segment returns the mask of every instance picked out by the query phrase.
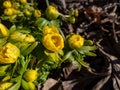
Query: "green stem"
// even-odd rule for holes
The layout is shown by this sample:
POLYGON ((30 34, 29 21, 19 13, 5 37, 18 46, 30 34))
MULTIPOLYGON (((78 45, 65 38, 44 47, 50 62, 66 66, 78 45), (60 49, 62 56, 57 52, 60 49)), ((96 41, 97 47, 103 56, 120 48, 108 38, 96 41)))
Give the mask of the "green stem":
POLYGON ((59 12, 59 15, 66 20, 68 19, 66 18, 70 16, 68 15, 63 15, 63 14, 59 12))
POLYGON ((49 0, 46 0, 46 5, 49 6, 49 0))

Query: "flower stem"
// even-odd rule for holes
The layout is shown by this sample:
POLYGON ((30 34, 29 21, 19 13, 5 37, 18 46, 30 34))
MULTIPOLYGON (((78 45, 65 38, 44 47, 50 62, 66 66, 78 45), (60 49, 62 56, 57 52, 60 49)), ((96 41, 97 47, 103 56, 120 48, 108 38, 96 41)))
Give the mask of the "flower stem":
POLYGON ((49 6, 49 0, 46 0, 46 5, 49 6))

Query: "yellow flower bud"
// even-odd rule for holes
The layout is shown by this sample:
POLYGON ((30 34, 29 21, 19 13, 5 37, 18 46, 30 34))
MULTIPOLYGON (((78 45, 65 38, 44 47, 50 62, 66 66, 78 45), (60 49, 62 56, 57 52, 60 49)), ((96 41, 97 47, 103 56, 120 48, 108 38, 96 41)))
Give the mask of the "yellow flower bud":
POLYGON ((33 14, 28 10, 26 8, 25 13, 26 16, 31 16, 33 14))
POLYGON ((3 82, 5 83, 0 83, 0 90, 6 90, 12 86, 14 84, 9 82, 3 82))
POLYGON ((8 9, 4 9, 4 14, 10 16, 14 14, 14 12, 13 8, 6 8, 8 9))
POLYGON ((24 42, 30 43, 35 42, 35 38, 31 35, 26 35, 25 39, 24 37, 24 42))
POLYGON ((77 17, 78 17, 79 13, 78 9, 75 9, 74 12, 74 16, 77 17))
POLYGON ((27 0, 20 0, 20 3, 24 5, 27 4, 27 0))
POLYGON ((3 3, 3 7, 8 8, 12 7, 11 1, 4 1, 3 3))
POLYGON ((34 13, 34 17, 38 18, 41 17, 41 11, 39 10, 35 10, 34 13))
POLYGON ((31 82, 35 81, 37 79, 38 75, 37 71, 35 70, 27 70, 24 74, 23 76, 26 81, 31 82))
POLYGON ((72 24, 76 23, 75 22, 75 18, 76 17, 73 16, 69 17, 69 22, 72 24))
POLYGON ((51 20, 53 19, 57 19, 59 15, 59 13, 56 7, 49 5, 51 6, 48 6, 45 12, 46 13, 46 17, 51 20))
POLYGON ((59 50, 63 49, 64 45, 64 41, 62 36, 59 34, 55 33, 53 34, 48 34, 43 37, 43 41, 42 42, 45 48, 46 48, 51 51, 61 51, 59 50))
POLYGON ((92 45, 93 45, 93 41, 91 40, 86 40, 84 43, 85 46, 92 45))
POLYGON ((19 14, 20 12, 20 10, 13 8, 13 14, 19 14))
POLYGON ((59 33, 58 28, 54 26, 45 26, 43 29, 43 34, 45 35, 46 34, 59 33))
POLYGON ((10 43, 8 43, 4 45, 0 50, 0 64, 5 64, 14 63, 16 61, 20 54, 20 50, 14 45, 10 43))
POLYGON ((78 49, 83 46, 84 42, 84 38, 79 35, 75 34, 73 34, 68 40, 68 41, 70 48, 74 49, 78 49))
POLYGON ((34 84, 35 83, 29 82, 28 81, 29 89, 30 90, 36 90, 36 88, 34 84))
POLYGON ((0 24, 0 38, 3 37, 8 37, 9 35, 9 33, 7 27, 1 23, 0 24))

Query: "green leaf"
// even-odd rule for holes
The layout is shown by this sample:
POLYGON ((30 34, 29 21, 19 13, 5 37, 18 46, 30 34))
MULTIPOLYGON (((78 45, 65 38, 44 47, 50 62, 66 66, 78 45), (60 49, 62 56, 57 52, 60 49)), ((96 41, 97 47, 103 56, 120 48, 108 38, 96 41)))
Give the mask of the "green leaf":
POLYGON ((39 75, 38 80, 41 82, 39 83, 44 83, 46 80, 50 72, 48 71, 42 71, 44 72, 40 72, 39 75))
POLYGON ((24 75, 23 74, 26 70, 31 59, 31 55, 27 56, 25 57, 27 58, 21 58, 21 61, 25 62, 22 64, 25 66, 22 66, 19 72, 20 72, 20 75, 24 75))
POLYGON ((26 82, 23 78, 21 84, 22 84, 22 88, 25 90, 29 90, 29 86, 28 82, 26 82))
POLYGON ((1 16, 2 21, 3 20, 7 20, 10 19, 10 16, 1 16))
POLYGON ((25 57, 21 55, 19 60, 23 68, 25 65, 25 57))
POLYGON ((12 25, 9 30, 10 34, 13 33, 16 29, 16 25, 12 25))
POLYGON ((16 84, 9 88, 8 90, 19 90, 21 83, 20 79, 16 84))
POLYGON ((23 51, 22 52, 23 55, 27 55, 32 52, 34 48, 38 45, 38 42, 35 42, 29 46, 23 51))
POLYGON ((15 78, 11 78, 11 81, 14 82, 21 82, 22 76, 20 75, 15 78))
POLYGON ((50 22, 44 18, 38 18, 35 22, 35 26, 38 26, 39 29, 41 29, 45 26, 49 24, 50 22))
POLYGON ((16 61, 13 67, 11 74, 12 77, 16 69, 17 65, 17 61, 16 61))
POLYGON ((2 71, 0 71, 0 76, 5 76, 6 74, 6 72, 2 71))
POLYGON ((8 37, 4 37, 6 38, 0 38, 0 46, 3 46, 7 41, 8 37))
POLYGON ((79 51, 92 51, 98 49, 98 47, 96 46, 84 46, 80 48, 79 51))
POLYGON ((87 69, 91 69, 90 68, 89 64, 88 64, 82 60, 77 60, 79 64, 87 68, 87 69))
POLYGON ((93 51, 99 48, 96 46, 85 46, 81 47, 78 51, 80 52, 78 53, 84 54, 88 52, 93 51))
POLYGON ((3 70, 3 72, 7 70, 7 68, 11 65, 0 65, 0 71, 2 72, 3 70))
POLYGON ((73 51, 68 51, 70 52, 67 52, 64 56, 62 60, 65 61, 66 60, 72 55, 73 51))
POLYGON ((84 63, 84 55, 81 54, 75 50, 74 49, 73 55, 75 59, 78 63, 78 64, 83 66, 87 68, 88 69, 90 69, 89 63, 88 65, 85 61, 84 63))
POLYGON ((61 23, 60 20, 56 19, 55 20, 51 20, 50 23, 50 25, 53 25, 57 27, 60 27, 61 23))
POLYGON ((14 45, 18 46, 20 48, 21 54, 23 54, 24 56, 24 54, 27 49, 31 44, 30 43, 26 43, 22 42, 24 43, 19 42, 14 45), (20 43, 21 43, 21 44, 20 45, 20 43))
POLYGON ((96 54, 92 52, 85 52, 85 55, 90 56, 96 56, 96 54))

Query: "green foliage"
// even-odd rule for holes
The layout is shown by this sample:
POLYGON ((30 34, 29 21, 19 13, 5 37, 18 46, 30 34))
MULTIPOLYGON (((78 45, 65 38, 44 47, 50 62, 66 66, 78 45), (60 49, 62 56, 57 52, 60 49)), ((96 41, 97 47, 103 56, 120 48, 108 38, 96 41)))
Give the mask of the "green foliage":
MULTIPOLYGON (((98 47, 94 45, 93 41, 89 40, 82 39, 82 41, 80 40, 83 44, 83 46, 81 43, 81 47, 77 49, 73 48, 70 48, 68 41, 71 36, 75 34, 76 33, 70 33, 67 35, 65 35, 61 28, 62 24, 65 24, 61 21, 66 20, 73 24, 75 23, 75 19, 76 19, 78 15, 78 11, 73 10, 72 8, 68 14, 69 15, 64 15, 57 11, 60 16, 61 14, 61 18, 58 18, 58 15, 54 18, 55 17, 50 18, 46 18, 45 11, 42 11, 41 15, 40 17, 36 17, 34 16, 35 10, 39 10, 40 11, 37 7, 38 3, 36 1, 38 0, 31 0, 25 4, 20 3, 19 0, 10 0, 12 3, 14 9, 18 11, 18 13, 16 14, 11 15, 7 15, 4 13, 4 9, 7 9, 1 4, 5 1, 4 0, 0 0, 0 4, 1 6, 0 8, 1 12, 0 17, 1 23, 5 22, 4 23, 7 27, 9 31, 9 35, 8 37, 0 38, 0 52, 4 45, 8 44, 6 43, 11 43, 15 45, 20 51, 20 55, 15 63, 6 64, 6 65, 0 63, 0 80, 3 80, 6 76, 10 76, 11 77, 4 82, 11 82, 14 84, 7 90, 18 90, 21 88, 25 90, 32 90, 39 84, 43 84, 47 79, 52 70, 61 67, 62 63, 68 62, 74 65, 78 65, 78 69, 80 72, 81 67, 84 67, 88 69, 92 69, 91 68, 88 63, 84 61, 84 58, 88 56, 96 56, 95 51, 98 47), (43 28, 46 26, 53 26, 59 30, 59 32, 55 33, 51 33, 61 36, 62 39, 59 39, 57 36, 51 37, 51 41, 48 41, 50 42, 46 44, 46 46, 51 47, 55 47, 59 48, 60 40, 64 42, 63 48, 58 51, 55 51, 49 50, 45 47, 43 42, 43 38, 46 34, 43 34, 43 28), (24 80, 23 75, 25 71, 29 70, 33 69, 37 71, 39 75, 38 74, 38 78, 34 81, 30 83, 28 81, 24 80), (51 45, 51 46, 48 45, 52 44, 51 45)), ((0 58, 5 55, 0 53, 0 58)), ((51 15, 51 11, 49 14, 51 15)), ((79 43, 77 43, 78 45, 79 47, 79 43)), ((3 52, 7 52, 7 50, 3 52)), ((50 27, 48 30, 51 29, 50 27)), ((2 59, 5 60, 5 59, 6 58, 2 59)))

